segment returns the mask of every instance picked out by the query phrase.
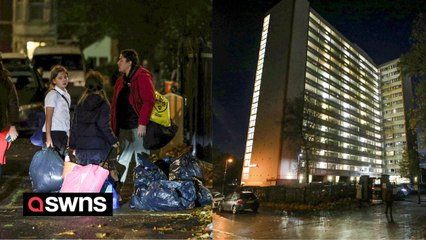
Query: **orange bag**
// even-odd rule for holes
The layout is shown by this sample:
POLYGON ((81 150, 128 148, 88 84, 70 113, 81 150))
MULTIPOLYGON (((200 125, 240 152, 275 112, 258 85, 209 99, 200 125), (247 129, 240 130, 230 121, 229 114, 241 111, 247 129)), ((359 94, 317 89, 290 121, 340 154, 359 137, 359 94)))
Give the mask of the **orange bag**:
POLYGON ((66 175, 73 170, 73 169, 77 164, 73 162, 67 161, 64 162, 64 167, 62 175, 62 176, 64 179, 66 175))

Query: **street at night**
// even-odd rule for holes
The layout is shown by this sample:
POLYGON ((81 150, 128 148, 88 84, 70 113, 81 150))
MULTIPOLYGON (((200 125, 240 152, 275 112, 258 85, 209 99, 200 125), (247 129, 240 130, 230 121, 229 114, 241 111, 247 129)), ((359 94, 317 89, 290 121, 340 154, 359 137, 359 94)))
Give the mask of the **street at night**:
MULTIPOLYGON (((323 211, 303 213, 296 213, 264 208, 260 208, 258 213, 246 212, 235 215, 229 212, 223 213, 214 213, 213 218, 214 227, 213 233, 214 239, 422 239, 426 238, 426 203, 417 204, 417 196, 411 196, 412 198, 402 201, 398 201, 394 203, 394 217, 395 223, 388 223, 384 211, 384 205, 380 204, 359 208, 355 205, 348 210, 323 211)), ((423 194, 423 201, 426 197, 423 194)))

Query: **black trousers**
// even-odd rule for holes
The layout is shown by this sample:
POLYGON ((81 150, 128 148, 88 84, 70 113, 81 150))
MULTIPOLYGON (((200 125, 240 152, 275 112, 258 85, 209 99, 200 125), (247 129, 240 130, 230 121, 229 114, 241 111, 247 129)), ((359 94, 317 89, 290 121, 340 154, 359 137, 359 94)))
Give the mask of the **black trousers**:
MULTIPOLYGON (((66 132, 62 131, 51 131, 51 136, 54 147, 54 148, 59 154, 62 159, 64 159, 66 155, 68 155, 67 151, 68 139, 66 132)), ((46 134, 47 133, 43 132, 42 137, 44 143, 45 145, 46 139, 46 134)))
POLYGON ((393 201, 385 201, 385 212, 388 222, 393 222, 392 207, 393 209, 393 201), (389 216, 388 214, 389 212, 389 216))

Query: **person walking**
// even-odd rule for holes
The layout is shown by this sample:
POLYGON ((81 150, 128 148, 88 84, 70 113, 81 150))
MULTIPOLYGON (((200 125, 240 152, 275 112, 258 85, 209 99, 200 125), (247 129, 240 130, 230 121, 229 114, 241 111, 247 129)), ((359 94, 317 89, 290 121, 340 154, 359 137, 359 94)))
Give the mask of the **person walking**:
POLYGON ((15 87, 10 78, 10 74, 5 68, 1 60, 2 60, 0 55, 0 177, 3 171, 3 167, 6 163, 5 153, 11 147, 11 142, 17 139, 18 133, 16 129, 19 119, 19 105, 17 92, 15 87))
POLYGON ((127 175, 130 162, 134 158, 138 167, 137 153, 151 154, 148 150, 143 147, 143 138, 146 133, 146 127, 149 121, 150 117, 155 101, 155 90, 152 78, 152 74, 146 69, 140 66, 138 56, 136 51, 132 49, 121 50, 119 59, 117 63, 119 72, 123 75, 118 78, 114 87, 111 110, 111 123, 113 131, 119 138, 120 146, 122 150, 119 160, 119 163, 125 166, 125 170, 120 179, 120 183, 124 185, 127 175))
POLYGON ((356 198, 358 202, 359 208, 363 207, 362 206, 362 186, 359 182, 357 185, 356 183, 356 198))
POLYGON ((385 203, 385 212, 387 220, 390 223, 394 223, 393 214, 392 216, 393 204, 393 187, 389 180, 386 181, 386 182, 382 184, 382 194, 383 200, 385 203))
POLYGON ((55 65, 51 70, 50 86, 44 101, 45 109, 45 123, 43 127, 43 132, 42 137, 46 147, 54 148, 58 152, 62 159, 65 159, 68 154, 67 150, 68 144, 68 139, 70 127, 70 113, 69 111, 71 100, 70 96, 66 89, 68 82, 68 72, 66 68, 60 65, 55 65))
POLYGON ((91 70, 86 76, 85 89, 76 106, 71 127, 69 146, 71 151, 73 151, 77 159, 77 163, 81 165, 94 164, 98 165, 107 158, 107 156, 111 149, 111 147, 118 148, 119 144, 117 138, 112 131, 110 123, 110 104, 103 88, 103 76, 99 72, 91 70))

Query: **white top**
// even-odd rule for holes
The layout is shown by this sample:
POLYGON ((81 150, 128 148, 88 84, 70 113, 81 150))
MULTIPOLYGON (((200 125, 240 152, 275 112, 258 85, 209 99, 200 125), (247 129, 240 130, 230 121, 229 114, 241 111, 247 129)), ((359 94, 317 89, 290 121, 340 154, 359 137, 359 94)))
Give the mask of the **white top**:
MULTIPOLYGON (((68 104, 71 104, 71 98, 68 92, 60 89, 59 87, 55 86, 54 90, 49 91, 45 98, 44 103, 45 107, 53 107, 54 109, 53 113, 51 131, 65 131, 69 137, 70 123, 70 115, 69 108, 68 104), (60 95, 63 95, 69 102, 67 103, 64 98, 60 95)), ((46 123, 43 126, 43 132, 46 132, 46 123)))

